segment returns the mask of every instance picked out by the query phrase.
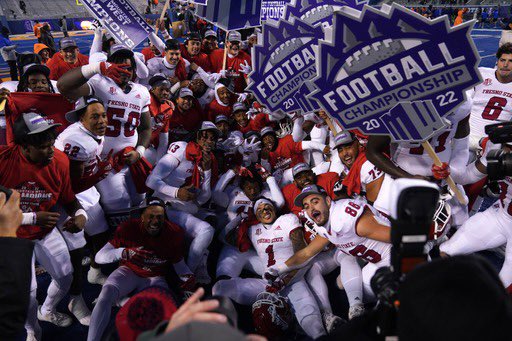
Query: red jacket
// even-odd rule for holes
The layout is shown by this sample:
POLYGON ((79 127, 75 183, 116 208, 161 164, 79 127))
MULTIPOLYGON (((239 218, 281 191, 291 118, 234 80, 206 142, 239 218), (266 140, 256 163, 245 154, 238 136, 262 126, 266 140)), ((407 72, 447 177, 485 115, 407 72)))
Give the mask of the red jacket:
MULTIPOLYGON (((241 50, 236 57, 232 58, 227 57, 226 70, 232 71, 234 75, 235 88, 235 92, 239 93, 244 91, 247 84, 245 79, 245 75, 239 72, 240 68, 240 64, 244 64, 246 60, 250 66, 251 64, 251 57, 246 53, 241 50)), ((224 49, 216 49, 210 53, 209 57, 212 67, 212 71, 217 73, 221 71, 223 66, 224 54, 224 49)))
POLYGON ((207 113, 208 120, 214 122, 215 118, 220 115, 224 115, 228 117, 228 118, 231 117, 232 113, 232 105, 224 106, 218 103, 218 102, 215 97, 208 105, 205 109, 207 113))
POLYGON ((61 53, 57 53, 48 61, 46 65, 50 70, 50 80, 57 80, 64 74, 70 70, 75 68, 80 67, 89 63, 89 57, 78 52, 77 55, 77 60, 74 64, 70 64, 64 61, 61 53))
POLYGON ((187 59, 190 63, 194 63, 201 67, 204 71, 208 72, 212 72, 212 68, 210 60, 208 55, 202 52, 194 56, 191 56, 188 52, 186 47, 184 44, 180 44, 180 50, 182 58, 187 59))

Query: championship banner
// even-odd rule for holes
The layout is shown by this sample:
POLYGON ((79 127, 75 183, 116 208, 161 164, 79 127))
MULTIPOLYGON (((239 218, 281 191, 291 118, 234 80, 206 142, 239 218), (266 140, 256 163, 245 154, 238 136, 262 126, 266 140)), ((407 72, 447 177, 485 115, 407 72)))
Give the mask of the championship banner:
POLYGON ((366 6, 358 17, 343 10, 334 13, 332 42, 321 41, 318 48, 317 62, 318 76, 313 80, 316 90, 308 96, 317 100, 330 115, 338 119, 345 130, 359 129, 362 133, 372 135, 388 135, 395 141, 423 141, 445 125, 441 118, 449 114, 465 101, 465 91, 481 82, 481 77, 478 70, 479 56, 470 34, 474 21, 451 28, 447 16, 431 20, 394 3, 388 13, 366 6))
POLYGON ((196 15, 226 31, 255 27, 261 26, 261 14, 262 0, 208 0, 208 5, 197 5, 196 15))
POLYGON ((24 113, 33 112, 41 114, 46 119, 49 124, 59 123, 63 125, 56 128, 58 133, 62 132, 65 128, 71 124, 66 120, 65 115, 68 112, 74 109, 74 104, 65 99, 61 94, 13 92, 9 97, 8 102, 5 108, 6 124, 6 136, 7 144, 12 145, 14 142, 14 138, 12 128, 14 123, 19 116, 24 113))
POLYGON ((340 11, 345 6, 356 10, 361 11, 367 2, 366 0, 291 0, 290 4, 286 6, 284 19, 292 23, 293 23, 295 18, 298 18, 310 25, 314 26, 320 24, 325 28, 332 25, 334 11, 340 11))
POLYGON ((186 4, 191 3, 197 4, 200 5, 207 5, 207 1, 209 0, 178 0, 178 2, 186 4))
POLYGON ((81 0, 89 12, 97 19, 101 22, 102 26, 106 28, 115 39, 119 43, 131 49, 134 48, 147 39, 148 35, 153 32, 153 28, 147 23, 144 17, 140 15, 128 0, 81 0))
POLYGON ((262 0, 261 17, 261 21, 272 20, 278 21, 279 19, 284 18, 285 8, 287 4, 290 0, 272 1, 266 0, 262 0))

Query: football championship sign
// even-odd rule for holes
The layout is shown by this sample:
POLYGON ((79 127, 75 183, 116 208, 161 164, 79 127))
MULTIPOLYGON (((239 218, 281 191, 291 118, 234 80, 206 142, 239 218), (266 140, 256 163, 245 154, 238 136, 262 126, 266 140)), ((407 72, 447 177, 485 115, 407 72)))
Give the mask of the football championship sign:
POLYGON ((108 30, 118 43, 122 44, 131 49, 135 48, 139 44, 144 41, 153 30, 151 26, 146 23, 145 18, 138 13, 128 0, 82 0, 82 2, 90 13, 108 30))
POLYGON ((197 5, 196 15, 226 31, 242 29, 247 28, 256 27, 261 25, 261 14, 262 0, 208 0, 207 5, 197 5))

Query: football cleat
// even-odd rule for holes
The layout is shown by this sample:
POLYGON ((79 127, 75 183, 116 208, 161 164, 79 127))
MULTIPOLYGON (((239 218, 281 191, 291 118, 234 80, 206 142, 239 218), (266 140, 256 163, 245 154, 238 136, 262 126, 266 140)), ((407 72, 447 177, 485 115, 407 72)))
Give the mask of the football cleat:
POLYGON ((333 332, 343 324, 347 322, 346 321, 339 317, 331 313, 325 312, 322 315, 322 319, 325 327, 328 334, 330 334, 333 332))
POLYGON ((90 284, 96 284, 103 285, 107 279, 107 278, 101 271, 101 269, 90 267, 90 268, 87 274, 87 279, 90 284))
POLYGON ((364 306, 361 304, 355 304, 357 305, 350 306, 348 313, 348 319, 351 320, 356 317, 360 316, 364 314, 365 310, 364 306))
POLYGON ((52 311, 44 314, 41 311, 41 307, 43 306, 39 306, 38 309, 37 314, 37 318, 41 321, 43 321, 51 323, 59 327, 67 327, 71 325, 72 323, 72 318, 65 314, 56 311, 52 311))

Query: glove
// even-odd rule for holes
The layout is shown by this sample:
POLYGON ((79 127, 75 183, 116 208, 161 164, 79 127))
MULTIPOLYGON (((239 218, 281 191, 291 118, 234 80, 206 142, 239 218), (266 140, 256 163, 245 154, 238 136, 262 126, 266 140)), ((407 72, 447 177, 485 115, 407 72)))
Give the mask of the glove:
POLYGON ((237 167, 236 172, 238 176, 245 177, 249 177, 253 178, 253 176, 252 172, 248 169, 244 167, 237 167))
POLYGON ((153 255, 153 252, 143 249, 143 247, 128 247, 130 248, 125 248, 122 252, 122 259, 133 263, 139 265, 143 265, 145 262, 145 260, 153 255))
POLYGON ((96 155, 98 169, 97 174, 99 175, 99 179, 102 180, 107 177, 110 172, 113 168, 114 161, 113 160, 112 153, 113 155, 113 150, 112 148, 106 158, 102 160, 97 156, 96 155))
POLYGON ((220 143, 222 147, 223 147, 225 151, 230 151, 234 150, 239 147, 244 143, 243 135, 241 132, 237 131, 231 131, 229 135, 224 141, 220 143))
POLYGON ((446 179, 450 174, 450 171, 449 164, 445 162, 443 162, 441 166, 432 165, 431 171, 435 179, 440 180, 446 179))
POLYGON ((249 140, 244 140, 244 142, 240 148, 242 149, 241 152, 242 154, 247 155, 254 153, 259 153, 261 150, 261 142, 256 139, 251 139, 249 140))
POLYGON ((250 94, 248 94, 244 92, 245 93, 242 93, 238 94, 238 98, 237 100, 238 102, 242 102, 246 101, 249 95, 250 94))
POLYGON ((100 31, 102 28, 102 26, 99 20, 95 19, 94 19, 91 25, 91 30, 94 30, 95 31, 99 29, 100 31))
POLYGON ((240 64, 240 69, 238 71, 247 75, 252 72, 252 68, 247 61, 246 59, 243 64, 240 64))
POLYGON ((226 78, 227 76, 226 70, 222 70, 218 73, 214 73, 209 76, 209 80, 213 83, 217 83, 221 78, 226 78))
POLYGON ((268 273, 265 273, 264 277, 269 281, 269 283, 266 287, 265 291, 272 293, 276 293, 282 290, 286 285, 282 278, 276 277, 268 273))
POLYGON ((180 286, 180 288, 184 291, 189 292, 193 292, 196 290, 197 286, 195 276, 194 274, 187 274, 185 275, 181 275, 180 278, 182 282, 180 286))
POLYGON ((246 112, 246 114, 248 119, 250 120, 255 116, 260 113, 259 112, 257 109, 252 108, 250 109, 246 112))
POLYGON ((120 83, 122 74, 129 75, 129 72, 123 68, 130 66, 127 64, 115 64, 107 62, 101 62, 100 64, 100 68, 101 74, 113 80, 117 83, 120 83))

